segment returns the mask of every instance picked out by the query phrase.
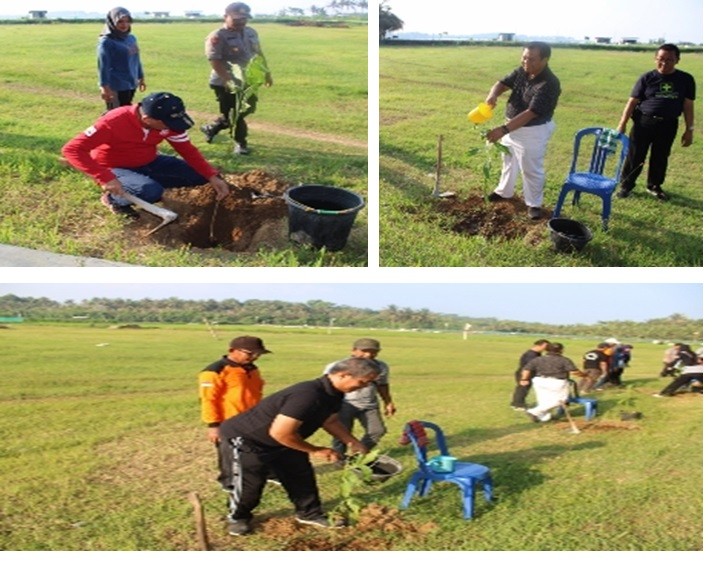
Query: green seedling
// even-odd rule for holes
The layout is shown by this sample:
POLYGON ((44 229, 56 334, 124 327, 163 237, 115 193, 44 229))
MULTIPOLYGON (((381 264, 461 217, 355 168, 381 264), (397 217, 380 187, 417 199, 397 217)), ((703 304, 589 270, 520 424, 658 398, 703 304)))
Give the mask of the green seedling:
POLYGON ((489 142, 486 137, 489 129, 474 127, 478 131, 481 139, 484 140, 484 146, 477 146, 468 150, 468 155, 474 157, 479 155, 483 156, 481 165, 482 179, 482 187, 480 194, 484 199, 491 186, 493 178, 493 171, 496 165, 501 159, 501 154, 509 154, 509 148, 499 142, 493 143, 489 142))
POLYGON ((378 458, 380 452, 374 449, 368 453, 354 455, 346 457, 342 472, 339 493, 340 501, 329 515, 332 522, 344 521, 349 525, 354 524, 358 519, 361 510, 365 504, 355 497, 355 490, 361 485, 373 483, 373 472, 370 465, 378 458))
POLYGON ((230 116, 230 125, 232 137, 234 134, 239 115, 249 109, 249 101, 253 95, 258 99, 258 91, 266 82, 266 76, 270 71, 263 56, 259 55, 254 55, 244 69, 236 63, 230 63, 230 71, 232 76, 232 80, 228 87, 232 93, 237 94, 235 98, 235 106, 230 116))

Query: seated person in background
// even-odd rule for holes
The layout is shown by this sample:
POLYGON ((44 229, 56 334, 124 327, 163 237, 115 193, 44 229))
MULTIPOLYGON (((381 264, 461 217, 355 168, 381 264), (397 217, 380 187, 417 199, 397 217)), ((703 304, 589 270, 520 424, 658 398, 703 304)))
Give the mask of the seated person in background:
POLYGON ((691 362, 691 364, 685 364, 681 369, 681 374, 679 375, 659 393, 652 395, 655 397, 673 396, 681 387, 691 384, 696 389, 695 392, 703 393, 703 355, 696 355, 687 344, 678 344, 683 350, 683 355, 680 350, 680 356, 684 358, 682 360, 691 362))

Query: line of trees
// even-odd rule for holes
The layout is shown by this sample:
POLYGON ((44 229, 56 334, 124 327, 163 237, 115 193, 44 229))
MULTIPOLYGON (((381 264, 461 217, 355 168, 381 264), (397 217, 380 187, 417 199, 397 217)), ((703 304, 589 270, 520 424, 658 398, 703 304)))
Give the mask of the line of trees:
POLYGON ((296 7, 289 7, 281 9, 278 14, 280 16, 304 17, 307 13, 314 17, 326 17, 331 12, 337 15, 347 14, 345 13, 357 14, 366 13, 368 8, 368 0, 333 0, 325 6, 312 5, 307 9, 296 7))
POLYGON ((259 324, 273 325, 330 326, 416 330, 442 330, 461 331, 467 323, 471 325, 470 331, 558 335, 581 335, 604 338, 609 337, 669 340, 701 341, 703 331, 703 320, 689 318, 681 314, 640 322, 617 320, 600 322, 596 324, 557 325, 492 318, 476 318, 452 314, 436 313, 426 308, 414 309, 390 305, 380 310, 374 310, 340 305, 320 300, 310 300, 303 303, 250 299, 242 302, 236 299, 183 300, 178 298, 133 300, 112 298, 95 298, 78 302, 68 300, 61 303, 47 298, 24 297, 8 294, 0 297, 0 317, 22 316, 25 321, 62 322, 82 320, 94 323, 199 323, 206 320, 220 324, 252 325, 259 324))

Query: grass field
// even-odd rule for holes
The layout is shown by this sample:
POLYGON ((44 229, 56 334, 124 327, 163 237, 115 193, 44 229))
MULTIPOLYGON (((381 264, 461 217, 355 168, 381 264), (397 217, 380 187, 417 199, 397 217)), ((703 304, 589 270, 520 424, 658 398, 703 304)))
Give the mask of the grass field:
MULTIPOLYGON (((99 189, 87 176, 58 165, 59 150, 67 140, 90 125, 103 110, 97 87, 95 48, 101 24, 54 24, 50 25, 2 25, 0 36, 3 114, 0 118, 3 140, 0 149, 0 242, 76 255, 105 258, 142 265, 203 266, 249 265, 253 266, 312 265, 360 266, 367 265, 367 210, 358 214, 355 227, 344 251, 332 253, 300 248, 249 255, 226 255, 220 251, 183 249, 171 250, 151 242, 139 244, 99 203, 99 189)), ((367 25, 338 28, 294 27, 275 24, 255 24, 274 77, 274 88, 261 90, 258 111, 248 119, 253 156, 240 160, 231 153, 233 146, 225 133, 207 146, 197 126, 215 118, 218 108, 208 84, 209 66, 203 54, 203 40, 219 23, 136 24, 133 29, 139 40, 148 91, 171 91, 182 97, 197 125, 189 133, 209 161, 227 173, 240 173, 260 168, 292 184, 316 183, 343 187, 367 197, 367 25)))
MULTIPOLYGON (((214 454, 199 420, 196 373, 225 352, 226 342, 239 333, 259 334, 274 353, 260 359, 268 394, 293 383, 318 376, 326 362, 345 356, 355 338, 368 334, 354 330, 219 326, 216 340, 203 326, 147 326, 135 330, 86 325, 61 326, 24 324, 0 331, 4 367, 0 385, 0 476, 4 486, 0 506, 0 549, 14 551, 47 550, 166 551, 198 550, 188 492, 196 491, 204 500, 210 543, 215 550, 282 550, 287 540, 261 533, 233 540, 225 532, 223 495, 215 483, 214 454)), ((404 473, 382 484, 360 489, 359 500, 397 508, 414 464, 410 450, 397 444, 404 423, 415 418, 434 421, 446 430, 453 455, 491 467, 497 500, 489 506, 478 496, 475 521, 462 520, 457 487, 437 486, 427 498, 414 500, 402 518, 418 525, 434 524, 433 531, 418 536, 394 534, 379 528, 372 535, 390 541, 390 550, 421 551, 697 551, 703 549, 702 514, 703 411, 701 394, 658 400, 650 396, 666 383, 658 377, 664 347, 635 340, 634 361, 623 377, 627 387, 598 393, 600 416, 579 435, 570 434, 564 421, 537 426, 508 407, 517 359, 536 337, 477 334, 465 340, 457 333, 371 331, 382 342, 382 358, 391 365, 392 391, 398 410, 380 447, 407 467, 404 473), (618 415, 623 409, 643 412, 641 421, 623 423, 618 415)), ((281 490, 269 487, 256 516, 271 521, 291 517, 290 504, 281 490)), ((323 500, 329 510, 336 505, 340 472, 324 464, 316 467, 323 500)), ((562 338, 568 356, 576 360, 607 333, 591 339, 562 338)), ((319 431, 311 441, 328 445, 328 436, 319 431)), ((578 423, 584 423, 580 410, 572 408, 578 423)))
MULTIPOLYGON (((560 255, 553 250, 546 227, 540 230, 536 245, 521 239, 505 240, 455 234, 449 230, 454 221, 436 211, 431 194, 435 181, 437 135, 444 135, 441 191, 455 191, 459 198, 493 191, 499 176, 499 162, 490 185, 483 185, 482 157, 469 157, 468 149, 482 145, 478 133, 467 119, 467 113, 487 96, 491 85, 518 65, 522 47, 451 46, 447 47, 397 47, 380 48, 380 264, 384 266, 701 266, 703 262, 703 142, 702 113, 703 55, 685 52, 678 67, 694 75, 697 85, 695 143, 687 149, 680 146, 683 121, 671 155, 665 190, 672 198, 664 203, 646 194, 644 172, 631 198, 614 200, 609 231, 605 233, 600 228, 601 199, 587 195, 578 209, 566 204, 562 215, 586 223, 595 236, 581 253, 560 255)), ((640 74, 653 68, 653 53, 606 50, 585 50, 561 48, 553 50, 550 66, 561 81, 562 93, 554 118, 557 128, 550 142, 546 160, 545 206, 552 210, 571 162, 573 134, 583 127, 598 126, 616 127, 634 82, 640 74)), ((490 126, 501 124, 507 94, 502 94, 490 126)))

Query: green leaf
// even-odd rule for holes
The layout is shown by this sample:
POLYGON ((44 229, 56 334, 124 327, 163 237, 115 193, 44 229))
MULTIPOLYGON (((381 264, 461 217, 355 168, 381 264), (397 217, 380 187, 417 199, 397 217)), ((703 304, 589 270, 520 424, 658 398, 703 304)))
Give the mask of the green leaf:
POLYGON ((509 148, 506 146, 500 143, 494 143, 495 148, 500 152, 505 154, 509 154, 510 152, 509 148))
POLYGON ((254 55, 244 70, 244 83, 249 87, 255 88, 257 90, 266 83, 266 75, 269 71, 263 56, 259 55, 254 55))
POLYGON ((491 163, 489 160, 485 160, 487 161, 483 162, 482 169, 483 176, 486 181, 486 182, 490 180, 491 174, 491 167, 492 169, 491 163))

